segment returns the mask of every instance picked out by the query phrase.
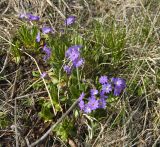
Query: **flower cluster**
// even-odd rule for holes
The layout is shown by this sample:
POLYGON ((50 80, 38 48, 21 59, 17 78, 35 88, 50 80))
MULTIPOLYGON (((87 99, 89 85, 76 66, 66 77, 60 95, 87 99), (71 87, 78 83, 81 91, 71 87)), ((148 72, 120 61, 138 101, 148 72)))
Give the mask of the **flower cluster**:
POLYGON ((88 101, 89 102, 85 103, 84 98, 85 94, 83 93, 80 95, 79 100, 79 106, 80 110, 85 112, 86 113, 91 113, 92 111, 97 109, 98 108, 103 108, 101 107, 105 108, 106 102, 105 100, 101 98, 99 99, 96 98, 97 93, 98 95, 98 90, 96 89, 91 89, 90 92, 90 98, 89 96, 88 101))
POLYGON ((34 15, 30 13, 24 14, 26 13, 21 13, 19 16, 19 18, 23 19, 24 18, 30 21, 39 21, 40 17, 36 15, 34 15))
POLYGON ((126 85, 125 80, 121 78, 111 78, 111 80, 109 80, 107 76, 101 76, 99 79, 99 83, 101 84, 101 88, 99 92, 97 89, 91 89, 90 92, 90 96, 86 101, 84 100, 85 94, 83 93, 80 95, 79 100, 79 107, 81 111, 84 111, 84 113, 90 113, 94 110, 101 108, 105 109, 106 105, 106 99, 108 98, 108 94, 110 94, 113 90, 113 95, 115 96, 119 96, 124 89, 125 89, 126 85), (85 103, 86 102, 88 103, 85 103))
MULTIPOLYGON (((42 35, 43 35, 51 33, 53 33, 56 31, 52 28, 47 26, 43 26, 41 29, 41 31, 38 31, 38 32, 35 39, 37 43, 39 43, 41 39, 41 33, 42 31, 42 35)), ((38 21, 40 20, 40 16, 34 15, 30 13, 21 13, 19 16, 20 19, 25 19, 31 21, 38 21)), ((47 47, 46 42, 42 49, 45 54, 43 59, 46 61, 46 60, 50 58, 51 54, 51 49, 47 47)), ((66 26, 68 26, 74 23, 75 21, 75 16, 69 16, 69 17, 65 19, 64 24, 66 26)), ((81 58, 79 61, 79 59, 75 57, 75 60, 72 60, 74 64, 74 66, 78 67, 79 66, 82 64, 83 60, 81 58)), ((66 73, 69 73, 70 69, 71 71, 70 67, 66 66, 65 65, 64 70, 69 72, 66 73)), ((73 56, 75 55, 70 55, 73 56)), ((68 54, 70 54, 69 52, 68 54)))
POLYGON ((125 80, 121 78, 114 78, 114 77, 109 80, 107 76, 102 76, 99 78, 99 82, 102 86, 102 91, 100 91, 104 94, 107 94, 113 91, 114 91, 114 96, 119 96, 126 86, 125 80))
POLYGON ((63 67, 65 72, 68 74, 70 74, 72 69, 75 68, 77 68, 83 65, 84 63, 84 59, 80 57, 80 53, 79 49, 83 47, 79 45, 76 45, 69 47, 65 54, 66 58, 68 59, 69 63, 68 65, 64 65, 64 67, 63 67))

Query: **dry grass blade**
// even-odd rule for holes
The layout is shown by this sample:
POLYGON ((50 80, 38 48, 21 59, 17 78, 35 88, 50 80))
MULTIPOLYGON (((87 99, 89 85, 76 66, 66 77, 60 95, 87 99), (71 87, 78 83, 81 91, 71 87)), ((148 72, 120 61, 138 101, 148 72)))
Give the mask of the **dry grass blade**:
POLYGON ((65 15, 53 4, 50 0, 46 0, 48 4, 54 8, 60 15, 63 19, 65 19, 65 15))
MULTIPOLYGON (((160 137, 159 133, 160 121, 160 104, 159 100, 160 92, 160 46, 160 0, 117 0, 108 1, 100 0, 91 1, 83 0, 78 1, 64 0, 53 1, 51 0, 0 0, 0 59, 0 133, 2 133, 0 143, 3 146, 24 146, 28 145, 28 147, 39 146, 43 142, 43 146, 67 146, 69 142, 73 146, 91 146, 95 147, 104 146, 148 146, 156 147, 160 145, 160 137), (110 102, 114 94, 108 97, 107 102, 107 111, 95 111, 90 116, 96 118, 89 120, 90 114, 83 114, 78 108, 74 109, 78 102, 77 95, 85 89, 85 105, 88 101, 87 98, 89 93, 88 88, 97 86, 99 91, 98 79, 101 74, 107 74, 109 78, 117 75, 126 80, 127 87, 120 98, 116 97, 114 101, 110 102), (56 50, 55 54, 60 53, 60 56, 55 55, 57 62, 48 61, 44 63, 42 58, 44 54, 42 47, 37 53, 30 52, 30 47, 26 46, 21 43, 18 49, 22 54, 21 63, 21 69, 17 69, 18 65, 15 61, 11 49, 18 44, 16 32, 20 26, 27 24, 26 20, 18 19, 16 15, 22 12, 41 16, 40 22, 29 22, 29 24, 36 25, 41 33, 41 39, 45 41, 52 51, 56 50), (82 51, 87 67, 80 70, 80 77, 74 75, 73 79, 63 74, 63 67, 66 63, 70 65, 67 61, 60 58, 66 48, 77 43, 83 45, 82 51), (53 135, 50 134, 56 126, 58 128, 66 119, 70 119, 68 124, 63 128, 69 127, 71 118, 77 134, 73 135, 66 129, 70 133, 67 142, 62 139, 66 135, 63 129, 58 132, 54 131, 53 135), (76 23, 66 27, 68 32, 66 36, 64 32, 59 33, 64 27, 63 19, 70 15, 76 16, 76 23), (41 30, 43 26, 49 26, 56 31, 52 34, 44 35, 41 30), (60 69, 56 70, 59 61, 64 61, 60 69), (124 38, 116 32, 124 30, 124 38), (84 80, 87 82, 85 87, 79 85, 84 80), (42 71, 46 71, 46 76, 41 78, 42 71), (50 36, 52 36, 53 45, 50 42, 50 36), (118 54, 118 50, 122 51, 122 56, 118 54), (79 83, 74 84, 77 78, 79 83), (123 45, 119 42, 125 40, 123 45), (94 65, 90 67, 89 61, 94 65), (92 61, 95 56, 96 62, 92 61), (75 89, 76 84, 80 87, 75 89), (101 112, 105 115, 101 117, 101 112), (65 49, 60 52, 61 48, 65 49), (76 101, 71 105, 72 101, 76 101), (114 57, 114 52, 117 53, 114 57), (116 65, 113 58, 115 58, 116 65), (17 41, 15 44, 14 39, 17 41), (58 35, 60 36, 57 40, 58 35)), ((96 98, 99 99, 99 94, 96 98)))
MULTIPOLYGON (((16 147, 20 146, 19 145, 19 142, 18 135, 19 137, 18 132, 17 126, 18 128, 17 123, 17 101, 15 98, 14 103, 14 125, 15 133, 16 147)), ((16 84, 19 71, 18 69, 16 72, 16 73, 14 81, 12 90, 11 95, 11 100, 13 97, 15 92, 15 88, 16 84)))
MULTIPOLYGON (((44 85, 45 85, 46 90, 48 93, 49 99, 50 97, 50 102, 51 102, 54 114, 56 117, 56 113, 52 99, 52 98, 47 85, 44 78, 42 77, 44 85)), ((36 58, 34 58, 26 52, 24 53, 31 58, 35 63, 40 74, 41 76, 42 74, 42 73, 36 60, 34 59, 36 58)))

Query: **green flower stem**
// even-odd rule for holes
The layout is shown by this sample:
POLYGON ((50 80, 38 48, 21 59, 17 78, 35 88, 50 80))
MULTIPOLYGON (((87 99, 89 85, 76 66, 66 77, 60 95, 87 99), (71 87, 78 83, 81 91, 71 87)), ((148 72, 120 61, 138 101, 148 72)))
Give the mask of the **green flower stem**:
POLYGON ((79 89, 81 89, 80 82, 79 72, 78 68, 76 68, 77 74, 78 83, 79 89))

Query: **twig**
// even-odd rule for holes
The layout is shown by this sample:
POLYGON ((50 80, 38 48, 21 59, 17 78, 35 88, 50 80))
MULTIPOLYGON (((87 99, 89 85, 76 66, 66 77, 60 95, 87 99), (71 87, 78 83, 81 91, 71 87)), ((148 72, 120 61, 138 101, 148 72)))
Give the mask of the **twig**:
POLYGON ((98 136, 97 137, 92 145, 92 147, 94 147, 96 144, 98 140, 102 134, 104 130, 108 124, 108 123, 112 118, 112 114, 108 119, 104 125, 105 126, 102 126, 98 136))
POLYGON ((41 92, 40 92, 29 94, 16 97, 15 98, 16 100, 27 97, 37 95, 45 93, 47 93, 47 91, 43 91, 41 92))
POLYGON ((146 109, 145 107, 146 111, 143 125, 143 130, 141 131, 144 131, 146 126, 148 115, 148 111, 149 109, 148 104, 148 100, 146 94, 147 96, 147 91, 145 86, 145 82, 144 82, 143 78, 141 78, 144 89, 145 95, 146 105, 146 109))
POLYGON ((51 126, 49 130, 40 138, 36 141, 30 145, 27 146, 30 147, 34 147, 35 146, 45 139, 54 128, 66 117, 77 104, 79 100, 78 98, 72 105, 66 112, 66 113, 63 114, 61 118, 59 118, 57 122, 51 126))
POLYGON ((10 50, 7 52, 6 58, 4 62, 3 66, 0 72, 0 74, 3 72, 7 64, 8 59, 10 50))
MULTIPOLYGON (((20 146, 19 145, 18 138, 17 123, 17 103, 15 98, 14 105, 15 103, 14 110, 14 117, 15 131, 15 135, 16 143, 16 147, 20 146)), ((11 95, 11 99, 12 99, 14 95, 16 82, 17 80, 18 73, 19 69, 18 71, 17 69, 14 81, 12 90, 11 95)))
POLYGON ((108 143, 107 146, 108 146, 117 142, 119 142, 127 139, 129 137, 125 136, 119 139, 115 140, 114 140, 108 143))
POLYGON ((10 44, 11 45, 15 46, 15 44, 14 44, 10 41, 1 36, 0 37, 0 38, 4 40, 10 44))
POLYGON ((69 137, 68 143, 70 146, 71 147, 77 147, 76 143, 71 139, 69 137))
POLYGON ((26 139, 27 146, 31 146, 29 144, 29 141, 27 137, 25 137, 25 141, 26 139))
POLYGON ((68 4, 63 0, 62 1, 67 8, 70 13, 71 11, 71 10, 68 4))
POLYGON ((54 8, 61 16, 61 17, 65 19, 65 17, 63 13, 49 0, 46 0, 48 4, 54 8))
POLYGON ((40 81, 41 81, 41 78, 40 78, 34 82, 30 85, 29 86, 29 87, 24 90, 22 94, 26 93, 29 89, 33 87, 33 85, 34 85, 40 81))
MULTIPOLYGON (((3 72, 7 64, 8 59, 10 51, 11 51, 11 46, 7 52, 7 54, 2 68, 0 72, 0 74, 3 72)), ((14 45, 14 46, 16 45, 12 44, 12 42, 7 40, 7 39, 2 36, 0 36, 0 38, 4 40, 10 44, 10 45, 14 45)), ((5 19, 5 21, 6 21, 6 20, 5 19)))
POLYGON ((5 10, 3 11, 2 15, 3 15, 7 12, 10 7, 11 3, 11 1, 9 0, 8 4, 5 10))
POLYGON ((152 147, 156 147, 158 141, 160 141, 160 134, 158 137, 152 146, 152 147))

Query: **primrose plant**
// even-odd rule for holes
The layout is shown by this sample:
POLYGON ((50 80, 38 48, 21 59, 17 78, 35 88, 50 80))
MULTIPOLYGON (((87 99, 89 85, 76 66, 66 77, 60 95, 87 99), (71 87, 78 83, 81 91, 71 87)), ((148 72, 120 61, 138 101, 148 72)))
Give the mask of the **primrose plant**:
MULTIPOLYGON (((51 96, 50 100, 46 98, 39 100, 41 108, 40 116, 47 121, 52 121, 55 117, 53 113, 52 107, 54 104, 56 112, 61 112, 66 111, 71 104, 77 99, 79 100, 78 105, 76 108, 76 111, 81 111, 77 114, 85 114, 89 115, 98 109, 106 109, 106 106, 110 97, 118 97, 122 93, 126 86, 126 83, 124 79, 116 77, 110 78, 105 75, 101 76, 98 81, 94 80, 95 86, 91 86, 84 82, 85 76, 87 73, 85 67, 91 67, 87 64, 92 64, 86 56, 91 55, 91 58, 94 58, 95 50, 87 50, 89 41, 81 38, 73 31, 69 27, 73 26, 76 21, 76 16, 70 16, 64 20, 62 27, 64 31, 53 28, 48 25, 40 24, 40 17, 36 15, 29 13, 19 15, 20 20, 24 20, 31 25, 22 26, 18 31, 18 35, 13 39, 13 43, 16 44, 13 48, 14 56, 23 56, 23 51, 17 49, 22 47, 27 49, 26 51, 35 57, 38 61, 42 61, 44 67, 42 73, 38 76, 46 82, 45 86, 47 86, 51 96), (48 71, 49 67, 51 70, 48 71), (91 51, 94 53, 92 55, 91 51), (78 36, 76 39, 75 36, 78 36)), ((72 134, 76 130, 74 125, 78 119, 74 115, 70 119, 69 116, 57 126, 54 130, 59 137, 60 135, 63 140, 67 140, 72 134)), ((41 88, 44 86, 42 80, 41 83, 36 82, 41 85, 36 86, 41 88)), ((33 84, 33 89, 36 85, 33 84)), ((37 73, 36 76, 37 79, 37 73)))
POLYGON ((107 76, 101 76, 99 79, 100 87, 99 91, 96 89, 91 89, 90 91, 90 95, 89 97, 85 99, 85 95, 83 91, 79 98, 79 104, 78 104, 81 111, 83 111, 85 113, 90 113, 95 110, 101 108, 105 109, 106 107, 106 101, 108 97, 109 93, 110 95, 113 90, 113 95, 115 96, 119 96, 125 88, 126 87, 126 83, 125 83, 124 79, 118 78, 112 78, 109 80, 107 76))

